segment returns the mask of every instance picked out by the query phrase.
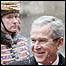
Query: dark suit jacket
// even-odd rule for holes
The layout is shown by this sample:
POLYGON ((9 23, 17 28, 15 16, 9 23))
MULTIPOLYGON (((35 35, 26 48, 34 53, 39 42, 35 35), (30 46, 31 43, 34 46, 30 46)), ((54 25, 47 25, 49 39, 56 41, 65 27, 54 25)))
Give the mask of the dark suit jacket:
MULTIPOLYGON (((34 57, 30 57, 30 58, 20 61, 17 61, 11 62, 8 64, 6 65, 38 65, 38 64, 35 59, 34 57)), ((60 53, 59 55, 59 61, 58 65, 65 65, 65 59, 60 53)))

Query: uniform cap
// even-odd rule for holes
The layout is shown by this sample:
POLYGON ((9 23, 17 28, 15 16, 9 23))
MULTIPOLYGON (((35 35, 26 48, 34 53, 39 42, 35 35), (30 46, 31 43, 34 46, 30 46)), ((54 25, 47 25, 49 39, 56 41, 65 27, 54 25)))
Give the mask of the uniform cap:
POLYGON ((18 1, 1 1, 1 16, 6 15, 4 14, 12 13, 19 12, 20 8, 20 2, 18 1))

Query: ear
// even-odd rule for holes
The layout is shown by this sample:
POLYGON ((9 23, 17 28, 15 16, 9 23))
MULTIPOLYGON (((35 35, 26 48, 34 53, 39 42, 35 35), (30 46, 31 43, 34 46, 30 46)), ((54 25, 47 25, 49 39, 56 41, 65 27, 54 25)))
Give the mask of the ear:
POLYGON ((65 39, 62 37, 60 37, 57 42, 57 46, 58 48, 63 45, 63 41, 65 39))

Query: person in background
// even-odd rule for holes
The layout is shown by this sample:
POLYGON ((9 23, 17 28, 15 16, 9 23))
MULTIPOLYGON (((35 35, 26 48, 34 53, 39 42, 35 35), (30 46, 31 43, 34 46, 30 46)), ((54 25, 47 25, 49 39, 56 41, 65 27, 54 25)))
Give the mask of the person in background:
POLYGON ((21 29, 21 22, 19 16, 20 5, 19 1, 1 1, 1 63, 2 65, 6 65, 8 63, 12 61, 16 61, 21 60, 28 58, 29 54, 29 53, 27 45, 28 43, 28 39, 25 37, 20 35, 21 29))
POLYGON ((32 25, 30 35, 31 41, 31 45, 33 56, 29 58, 22 61, 17 61, 9 63, 8 65, 65 65, 65 57, 59 52, 57 51, 62 48, 60 47, 63 45, 64 41, 64 33, 65 31, 64 30, 65 28, 61 20, 53 16, 42 16, 40 17, 33 22, 32 25))

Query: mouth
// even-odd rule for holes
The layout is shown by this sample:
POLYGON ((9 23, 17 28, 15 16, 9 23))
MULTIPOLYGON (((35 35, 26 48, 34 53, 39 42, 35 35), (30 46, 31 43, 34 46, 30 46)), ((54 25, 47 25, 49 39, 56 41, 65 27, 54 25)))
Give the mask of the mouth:
POLYGON ((45 54, 45 52, 35 52, 36 55, 41 55, 45 54))
POLYGON ((14 29, 18 28, 17 27, 16 25, 11 27, 14 29))

